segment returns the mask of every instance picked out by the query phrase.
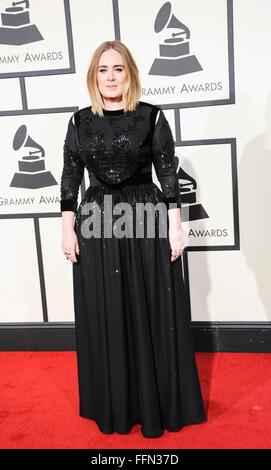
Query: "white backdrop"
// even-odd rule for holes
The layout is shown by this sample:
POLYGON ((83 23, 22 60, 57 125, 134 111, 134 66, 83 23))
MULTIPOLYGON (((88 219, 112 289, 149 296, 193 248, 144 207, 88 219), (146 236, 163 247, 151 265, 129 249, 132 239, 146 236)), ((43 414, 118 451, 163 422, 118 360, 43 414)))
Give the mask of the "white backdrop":
MULTIPOLYGON (((120 39, 130 48, 139 68, 142 87, 142 100, 160 105, 164 109, 175 139, 180 184, 185 182, 180 176, 181 168, 188 178, 190 203, 183 197, 184 207, 189 208, 189 220, 183 220, 183 228, 188 238, 188 264, 192 321, 271 321, 270 266, 270 215, 271 97, 270 28, 271 4, 270 0, 176 0, 171 2, 135 0, 110 1, 70 0, 30 1, 29 9, 18 12, 5 10, 11 7, 11 1, 1 0, 0 5, 0 94, 1 142, 0 202, 1 245, 0 319, 1 323, 74 321, 72 289, 72 267, 61 252, 61 222, 59 206, 63 143, 69 117, 73 111, 90 104, 86 84, 86 75, 91 56, 98 45, 106 40, 120 39), (27 172, 31 160, 24 159, 33 149, 38 157, 36 171, 27 172), (172 48, 172 37, 182 29, 185 33, 185 41, 172 48), (15 17, 18 22, 15 32, 13 25, 15 17)), ((153 179, 159 185, 154 171, 153 179)))

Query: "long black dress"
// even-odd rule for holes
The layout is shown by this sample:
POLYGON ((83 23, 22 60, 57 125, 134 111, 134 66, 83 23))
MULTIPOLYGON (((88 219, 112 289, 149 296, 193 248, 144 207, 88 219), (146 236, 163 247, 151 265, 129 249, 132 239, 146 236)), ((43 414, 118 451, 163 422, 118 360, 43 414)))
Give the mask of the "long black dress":
POLYGON ((78 110, 70 119, 64 146, 64 162, 61 183, 61 211, 71 210, 75 212, 75 228, 81 252, 77 257, 78 262, 73 264, 73 286, 80 409, 80 416, 96 421, 101 433, 129 433, 134 424, 140 423, 143 437, 160 437, 165 429, 178 432, 185 425, 202 422, 206 419, 194 354, 187 302, 183 278, 181 256, 171 263, 168 233, 158 237, 159 222, 168 223, 168 209, 182 206, 177 175, 174 163, 174 142, 170 127, 162 110, 157 106, 140 100, 135 111, 126 113, 123 109, 110 111, 105 109, 103 118, 93 113, 91 106, 78 110), (164 212, 155 211, 150 227, 155 230, 155 237, 148 236, 146 218, 127 231, 127 219, 120 210, 117 215, 112 211, 117 203, 128 203, 135 219, 140 203, 160 203, 165 208, 164 212), (77 197, 85 166, 89 174, 90 184, 78 208, 77 197), (109 218, 108 207, 112 208, 111 237, 104 225, 109 218), (101 221, 101 233, 89 236, 97 219, 101 221), (152 180, 153 163, 162 192, 152 180), (101 209, 99 218, 97 212, 88 210, 97 203, 101 209), (135 236, 135 226, 144 227, 139 236, 135 236), (121 218, 126 221, 120 227, 116 221, 121 218), (107 197, 112 203, 107 207, 107 197))

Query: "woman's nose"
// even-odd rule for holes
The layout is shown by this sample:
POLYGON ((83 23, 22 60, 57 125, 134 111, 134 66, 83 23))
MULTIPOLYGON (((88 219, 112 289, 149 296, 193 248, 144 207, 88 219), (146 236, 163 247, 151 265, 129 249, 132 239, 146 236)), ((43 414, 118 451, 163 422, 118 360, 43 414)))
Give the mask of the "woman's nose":
POLYGON ((114 78, 114 74, 113 71, 109 71, 108 73, 108 77, 110 80, 114 78))

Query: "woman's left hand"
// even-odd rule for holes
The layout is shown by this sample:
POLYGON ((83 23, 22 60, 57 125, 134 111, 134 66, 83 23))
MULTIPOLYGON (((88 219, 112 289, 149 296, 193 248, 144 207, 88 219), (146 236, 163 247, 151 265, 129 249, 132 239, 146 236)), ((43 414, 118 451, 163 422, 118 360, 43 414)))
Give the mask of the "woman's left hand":
POLYGON ((169 228, 169 239, 171 250, 171 261, 175 261, 178 257, 182 255, 185 245, 184 238, 181 229, 178 229, 174 227, 175 228, 169 228))

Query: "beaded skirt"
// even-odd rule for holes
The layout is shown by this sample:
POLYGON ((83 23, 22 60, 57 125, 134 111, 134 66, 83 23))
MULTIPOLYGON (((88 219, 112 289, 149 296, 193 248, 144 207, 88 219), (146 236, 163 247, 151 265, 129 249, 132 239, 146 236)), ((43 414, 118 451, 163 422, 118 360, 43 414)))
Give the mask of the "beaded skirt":
POLYGON ((135 424, 140 424, 143 437, 160 437, 165 430, 178 431, 185 425, 202 422, 206 420, 192 340, 188 303, 182 271, 182 256, 172 263, 167 229, 161 237, 161 226, 165 226, 168 221, 167 211, 155 213, 149 222, 149 233, 146 213, 121 236, 125 222, 111 230, 113 236, 109 236, 110 230, 121 216, 121 211, 108 223, 110 211, 107 212, 106 200, 114 207, 127 202, 132 209, 124 221, 138 218, 140 204, 150 202, 155 205, 163 200, 161 191, 152 181, 150 175, 140 175, 117 186, 106 185, 98 180, 87 189, 76 213, 75 226, 81 254, 77 255, 78 262, 73 264, 74 302, 80 409, 80 416, 96 421, 101 432, 110 434, 114 432, 122 434, 129 433, 135 424), (94 224, 98 219, 102 231, 99 236, 89 236, 90 228, 94 234, 94 224), (90 207, 94 208, 93 203, 99 205, 100 211, 90 219, 90 207), (135 236, 136 228, 140 234, 135 236))

